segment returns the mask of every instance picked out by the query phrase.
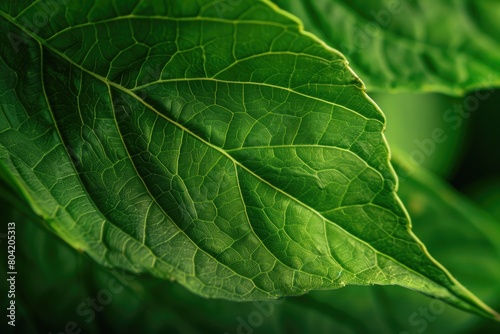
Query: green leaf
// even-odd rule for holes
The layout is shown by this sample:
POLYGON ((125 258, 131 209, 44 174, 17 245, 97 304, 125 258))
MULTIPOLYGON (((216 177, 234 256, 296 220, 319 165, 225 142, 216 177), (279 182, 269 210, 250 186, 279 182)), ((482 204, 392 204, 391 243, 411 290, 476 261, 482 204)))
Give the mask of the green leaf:
POLYGON ((264 1, 245 1, 223 9, 218 1, 157 3, 122 1, 119 6, 103 1, 48 6, 37 2, 30 5, 0 3, 1 46, 0 71, 1 75, 0 154, 2 168, 35 210, 59 236, 103 265, 149 273, 162 278, 175 280, 199 295, 238 300, 271 299, 286 295, 298 295, 314 289, 333 289, 349 285, 396 284, 440 298, 456 306, 487 317, 498 316, 463 287, 429 255, 410 230, 409 218, 395 193, 396 182, 383 133, 385 117, 365 94, 362 82, 349 70, 344 57, 301 29, 299 22, 264 1))
POLYGON ((450 2, 444 1, 410 1, 402 0, 388 1, 384 0, 364 1, 320 0, 316 1, 300 0, 273 0, 282 8, 299 17, 304 23, 306 30, 311 31, 331 46, 344 53, 354 70, 364 81, 369 91, 405 91, 414 92, 431 91, 457 95, 462 95, 465 91, 488 86, 500 86, 500 22, 498 18, 500 11, 500 3, 494 0, 476 1, 455 0, 450 2))

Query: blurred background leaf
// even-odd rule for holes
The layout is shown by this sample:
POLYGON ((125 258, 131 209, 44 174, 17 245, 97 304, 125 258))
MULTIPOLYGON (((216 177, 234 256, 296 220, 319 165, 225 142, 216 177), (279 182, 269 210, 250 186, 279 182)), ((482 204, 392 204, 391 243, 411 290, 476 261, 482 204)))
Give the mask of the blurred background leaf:
POLYGON ((303 22, 306 30, 315 34, 332 47, 340 51, 346 56, 354 70, 366 84, 368 91, 440 92, 455 95, 461 95, 465 92, 479 87, 500 86, 500 22, 498 18, 500 14, 500 2, 492 0, 471 1, 467 0, 440 1, 376 0, 365 1, 361 0, 350 1, 340 0, 272 0, 280 7, 299 17, 303 22))
POLYGON ((453 174, 458 168, 462 155, 461 151, 468 128, 468 123, 455 111, 454 106, 462 104, 462 98, 455 98, 440 94, 394 94, 372 93, 370 95, 384 112, 387 120, 386 136, 394 153, 407 155, 412 163, 427 169, 445 178, 453 174), (444 141, 438 143, 432 141, 433 131, 442 131, 444 141))

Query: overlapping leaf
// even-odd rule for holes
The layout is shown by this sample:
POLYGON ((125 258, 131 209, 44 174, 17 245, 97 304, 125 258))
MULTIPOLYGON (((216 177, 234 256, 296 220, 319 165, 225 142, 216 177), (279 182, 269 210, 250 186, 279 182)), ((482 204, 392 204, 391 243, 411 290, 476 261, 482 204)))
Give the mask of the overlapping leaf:
POLYGON ((452 1, 408 1, 404 0, 388 1, 384 0, 364 1, 322 0, 315 1, 301 0, 273 0, 281 7, 298 16, 304 23, 307 30, 313 32, 328 44, 344 53, 349 60, 352 67, 363 80, 370 91, 435 91, 459 95, 465 91, 481 87, 500 86, 500 27, 498 17, 500 13, 500 3, 491 0, 479 1, 456 0, 452 1))
POLYGON ((408 217, 395 193, 396 177, 388 161, 388 149, 382 133, 385 120, 341 55, 302 31, 298 22, 264 1, 246 1, 222 7, 220 2, 169 2, 123 1, 118 4, 106 1, 52 3, 50 14, 46 4, 1 3, 2 48, 0 61, 1 85, 0 157, 4 171, 31 203, 33 207, 61 237, 102 264, 173 279, 200 295, 238 300, 275 298, 285 295, 297 295, 313 289, 332 289, 351 284, 396 284, 441 298, 459 307, 490 317, 495 313, 469 293, 435 262, 409 230, 408 217), (39 17, 46 17, 45 25, 37 24, 39 17))

